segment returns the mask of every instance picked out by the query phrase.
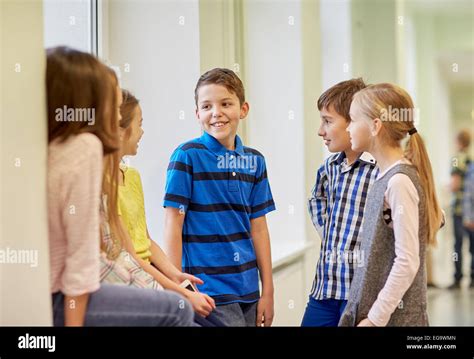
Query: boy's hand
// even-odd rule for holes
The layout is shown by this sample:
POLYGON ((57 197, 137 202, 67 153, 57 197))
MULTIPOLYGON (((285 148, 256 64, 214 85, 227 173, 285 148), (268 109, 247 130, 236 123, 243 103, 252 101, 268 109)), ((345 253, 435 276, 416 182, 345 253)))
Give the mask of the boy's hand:
POLYGON ((164 252, 168 258, 171 263, 181 272, 182 258, 182 230, 183 228, 185 215, 179 209, 170 207, 166 207, 165 210, 164 242, 164 252))
POLYGON ((258 302, 257 309, 257 313, 256 326, 259 327, 263 326, 266 327, 270 327, 273 321, 274 311, 274 301, 272 295, 263 295, 258 302))

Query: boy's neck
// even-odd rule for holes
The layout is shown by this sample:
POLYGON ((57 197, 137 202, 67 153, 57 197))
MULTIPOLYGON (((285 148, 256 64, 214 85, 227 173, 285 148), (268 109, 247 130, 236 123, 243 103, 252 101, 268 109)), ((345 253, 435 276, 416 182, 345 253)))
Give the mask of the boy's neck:
POLYGON ((220 141, 219 141, 227 150, 234 151, 235 149, 235 141, 233 141, 230 143, 224 143, 220 141))
MULTIPOLYGON (((230 151, 234 151, 235 150, 235 146, 236 134, 231 138, 227 138, 222 140, 220 140, 214 137, 220 144, 228 150, 230 151)), ((209 134, 212 138, 213 136, 209 134)))
POLYGON ((356 152, 351 149, 344 151, 347 161, 347 165, 350 165, 356 161, 357 159, 361 154, 360 152, 356 152))

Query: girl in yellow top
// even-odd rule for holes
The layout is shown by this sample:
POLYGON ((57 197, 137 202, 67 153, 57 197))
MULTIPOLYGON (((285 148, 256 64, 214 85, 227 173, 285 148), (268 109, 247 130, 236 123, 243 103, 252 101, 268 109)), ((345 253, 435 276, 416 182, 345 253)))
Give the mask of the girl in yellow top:
MULTIPOLYGON (((156 281, 166 289, 175 291, 186 297, 191 303, 196 313, 207 318, 215 307, 214 299, 205 294, 188 290, 178 285, 186 279, 195 284, 204 284, 199 278, 182 272, 173 265, 162 250, 150 237, 147 228, 144 205, 144 196, 139 172, 135 169, 121 165, 119 185, 118 211, 122 222, 128 233, 125 247, 139 263, 143 269, 154 277, 156 281)), ((123 101, 120 110, 121 115, 120 126, 120 138, 122 142, 120 158, 127 155, 132 156, 137 154, 138 144, 144 132, 142 128, 142 112, 138 101, 128 90, 122 90, 123 101)))
POLYGON ((144 199, 142 185, 139 173, 136 169, 122 165, 120 167, 122 178, 121 184, 119 187, 119 214, 131 238, 136 254, 150 264, 150 258, 152 254, 151 249, 152 243, 148 234, 144 206, 144 199))

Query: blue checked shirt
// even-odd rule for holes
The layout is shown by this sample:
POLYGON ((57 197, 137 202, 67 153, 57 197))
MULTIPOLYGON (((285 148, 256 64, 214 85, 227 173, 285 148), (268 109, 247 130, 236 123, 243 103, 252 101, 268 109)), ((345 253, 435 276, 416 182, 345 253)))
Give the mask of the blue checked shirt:
POLYGON ((351 165, 347 166, 344 151, 330 156, 318 170, 316 180, 309 203, 309 210, 312 221, 322 240, 320 254, 310 295, 317 300, 324 299, 330 299, 347 300, 350 286, 356 266, 363 261, 363 253, 359 252, 361 230, 365 204, 369 189, 375 180, 378 173, 375 160, 370 154, 364 153, 351 165))

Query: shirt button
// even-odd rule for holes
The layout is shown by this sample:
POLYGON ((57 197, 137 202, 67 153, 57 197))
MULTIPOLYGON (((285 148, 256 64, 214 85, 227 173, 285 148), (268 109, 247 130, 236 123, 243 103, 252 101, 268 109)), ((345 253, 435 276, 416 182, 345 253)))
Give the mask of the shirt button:
POLYGON ((235 157, 232 155, 230 155, 230 159, 233 159, 235 157))
POLYGON ((236 172, 232 172, 232 176, 236 176, 236 172))

